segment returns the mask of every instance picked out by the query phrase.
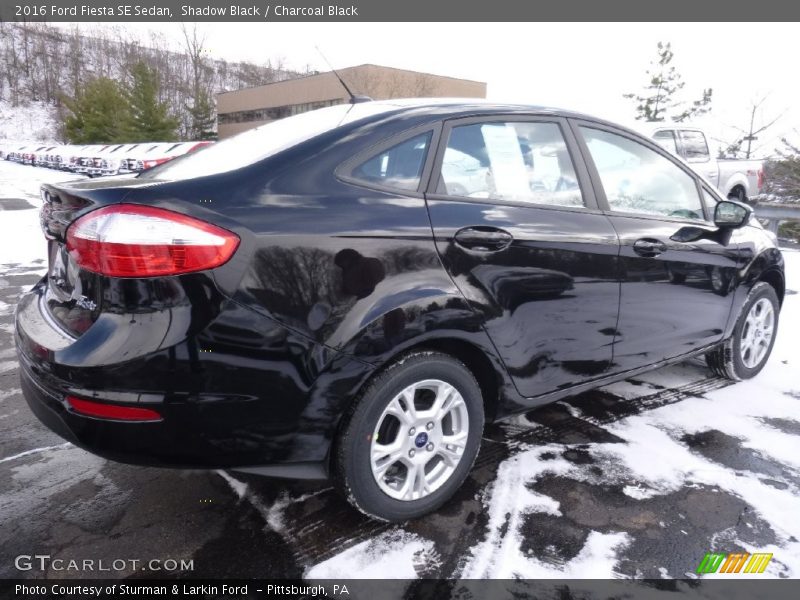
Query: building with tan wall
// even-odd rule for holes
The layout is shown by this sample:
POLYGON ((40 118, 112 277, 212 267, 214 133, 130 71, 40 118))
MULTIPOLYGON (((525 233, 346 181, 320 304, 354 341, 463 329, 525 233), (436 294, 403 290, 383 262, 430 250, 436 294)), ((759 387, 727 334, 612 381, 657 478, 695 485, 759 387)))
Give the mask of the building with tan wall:
MULTIPOLYGON (((276 119, 327 106, 348 102, 349 96, 333 72, 326 72, 317 74, 224 93, 217 94, 218 133, 220 140, 276 119)), ((340 69, 338 73, 354 94, 368 96, 376 100, 406 97, 455 97, 486 98, 486 83, 369 64, 340 69)))

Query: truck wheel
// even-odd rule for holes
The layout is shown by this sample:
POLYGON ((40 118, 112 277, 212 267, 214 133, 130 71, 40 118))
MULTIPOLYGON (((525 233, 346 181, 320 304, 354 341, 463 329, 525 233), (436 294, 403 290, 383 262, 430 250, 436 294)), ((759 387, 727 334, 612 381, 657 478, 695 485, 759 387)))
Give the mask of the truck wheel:
POLYGON ((729 192, 728 197, 729 199, 743 203, 747 203, 747 199, 744 188, 737 187, 729 192))
POLYGON ((752 378, 762 370, 771 354, 778 328, 779 304, 774 288, 766 282, 759 282, 751 290, 743 306, 731 337, 716 348, 706 354, 706 362, 715 375, 734 380, 740 380, 752 378))
POLYGON ((478 452, 484 424, 483 404, 480 388, 470 371, 459 361, 443 353, 422 351, 406 355, 394 363, 371 382, 347 413, 335 450, 333 470, 335 485, 351 504, 367 515, 390 522, 400 522, 419 517, 435 510, 448 500, 464 481, 478 452))

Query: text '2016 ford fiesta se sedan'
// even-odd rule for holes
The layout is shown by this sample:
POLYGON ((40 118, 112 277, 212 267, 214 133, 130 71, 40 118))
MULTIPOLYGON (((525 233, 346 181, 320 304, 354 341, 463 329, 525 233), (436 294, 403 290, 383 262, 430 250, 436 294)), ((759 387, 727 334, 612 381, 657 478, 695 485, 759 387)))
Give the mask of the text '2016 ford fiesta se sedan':
POLYGON ((399 522, 435 510, 459 488, 476 457, 485 423, 677 360, 704 353, 715 374, 736 379, 752 378, 763 368, 774 342, 784 290, 783 259, 773 240, 751 216, 751 208, 725 199, 682 162, 648 139, 609 123, 565 111, 461 101, 387 101, 335 106, 274 122, 137 175, 43 186, 42 225, 49 249, 49 273, 18 303, 16 337, 25 396, 35 414, 49 427, 81 447, 117 461, 192 468, 231 468, 280 477, 330 478, 357 508, 378 518, 399 522))

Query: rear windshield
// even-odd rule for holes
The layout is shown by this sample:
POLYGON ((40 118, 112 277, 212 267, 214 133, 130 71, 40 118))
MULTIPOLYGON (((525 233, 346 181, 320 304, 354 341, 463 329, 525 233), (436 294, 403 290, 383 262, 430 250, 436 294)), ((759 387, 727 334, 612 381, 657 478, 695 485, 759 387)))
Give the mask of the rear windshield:
POLYGON ((169 180, 186 179, 231 171, 250 165, 346 123, 386 111, 393 107, 384 103, 369 102, 355 105, 345 104, 324 108, 277 120, 182 156, 162 165, 141 173, 139 177, 145 179, 164 179, 169 180))

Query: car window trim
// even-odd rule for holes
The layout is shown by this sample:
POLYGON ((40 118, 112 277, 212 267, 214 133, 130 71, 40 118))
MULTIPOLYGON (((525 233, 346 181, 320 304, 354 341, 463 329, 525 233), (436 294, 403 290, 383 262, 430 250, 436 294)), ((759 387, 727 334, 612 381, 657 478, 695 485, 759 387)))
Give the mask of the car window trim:
POLYGON ((577 143, 565 117, 549 114, 492 113, 483 115, 445 119, 436 151, 429 183, 425 196, 433 200, 438 200, 487 204, 589 213, 602 213, 595 199, 590 177, 577 143), (436 193, 441 175, 441 167, 452 128, 481 123, 499 123, 511 122, 550 123, 558 126, 566 145, 577 179, 584 205, 579 207, 537 203, 531 201, 485 198, 476 198, 436 193))
POLYGON ((574 118, 569 118, 568 122, 573 131, 594 185, 597 202, 604 214, 616 216, 624 215, 647 219, 680 223, 701 223, 706 224, 714 219, 709 219, 709 212, 702 198, 702 187, 701 178, 686 164, 651 139, 623 129, 606 124, 584 119, 574 118), (693 180, 704 217, 700 219, 662 215, 655 215, 648 213, 626 212, 611 209, 606 196, 599 173, 580 129, 582 126, 603 131, 614 134, 649 148, 666 159, 686 173, 693 180))
POLYGON ((721 194, 711 186, 701 181, 701 197, 708 216, 706 222, 714 225, 714 217, 716 206, 716 204, 726 199, 721 194), (715 202, 715 206, 707 206, 705 199, 705 194, 708 194, 715 202))
POLYGON ((442 131, 442 123, 441 121, 413 127, 384 139, 359 152, 338 165, 334 171, 334 175, 340 181, 363 188, 420 198, 424 198, 424 191, 427 187, 432 169, 433 158, 442 131), (422 135, 428 133, 432 134, 427 148, 419 183, 416 190, 410 190, 386 185, 382 185, 359 178, 352 175, 353 170, 365 162, 375 157, 384 151, 415 137, 422 135))

